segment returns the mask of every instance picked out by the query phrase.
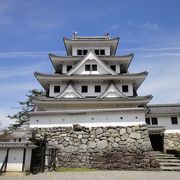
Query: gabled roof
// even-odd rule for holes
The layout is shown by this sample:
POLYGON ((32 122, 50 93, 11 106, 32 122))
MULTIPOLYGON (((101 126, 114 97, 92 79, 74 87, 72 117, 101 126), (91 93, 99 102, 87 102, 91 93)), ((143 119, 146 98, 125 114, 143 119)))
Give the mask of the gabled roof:
POLYGON ((94 52, 90 51, 76 66, 71 70, 67 73, 67 75, 71 75, 72 74, 82 66, 85 62, 90 60, 94 60, 102 67, 110 74, 113 75, 117 74, 116 72, 112 70, 108 67, 107 66, 104 62, 102 62, 98 56, 96 56, 94 52))
MULTIPOLYGON (((108 63, 117 63, 121 64, 122 67, 120 68, 124 70, 124 71, 128 71, 127 70, 134 56, 134 54, 133 53, 129 54, 120 56, 97 56, 100 57, 101 61, 108 63)), ((59 70, 59 68, 61 64, 66 64, 68 63, 74 65, 72 64, 77 64, 78 62, 82 60, 82 56, 60 56, 53 54, 50 53, 49 56, 50 59, 52 64, 54 67, 57 73, 59 70)))
POLYGON ((75 88, 71 85, 73 84, 69 84, 63 91, 63 92, 56 96, 56 98, 84 98, 84 96, 83 96, 79 93, 78 93, 76 89, 75 91, 75 88))
POLYGON ((121 97, 125 98, 126 97, 112 82, 107 89, 98 97, 101 98, 106 98, 117 97, 121 97))
POLYGON ((63 38, 64 44, 66 49, 67 55, 72 55, 72 48, 73 46, 86 47, 90 47, 94 46, 95 47, 110 46, 110 51, 111 55, 115 55, 116 53, 117 48, 119 40, 119 37, 114 38, 110 39, 112 38, 102 38, 92 37, 91 39, 90 35, 88 38, 79 38, 81 37, 74 39, 63 38))

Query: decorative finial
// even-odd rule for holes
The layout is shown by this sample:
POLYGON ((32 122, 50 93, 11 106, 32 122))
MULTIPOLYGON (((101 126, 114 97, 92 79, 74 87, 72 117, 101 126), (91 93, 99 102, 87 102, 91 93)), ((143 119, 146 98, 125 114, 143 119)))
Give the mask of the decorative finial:
POLYGON ((73 33, 73 39, 77 39, 78 34, 75 30, 73 33))
POLYGON ((106 32, 105 34, 105 38, 108 39, 109 39, 109 32, 106 32))

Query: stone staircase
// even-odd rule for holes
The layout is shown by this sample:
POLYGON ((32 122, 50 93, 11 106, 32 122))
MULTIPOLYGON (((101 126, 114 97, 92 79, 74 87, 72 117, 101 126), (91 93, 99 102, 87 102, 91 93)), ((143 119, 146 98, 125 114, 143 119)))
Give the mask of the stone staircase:
POLYGON ((160 165, 161 170, 166 171, 180 171, 180 159, 179 159, 172 154, 168 154, 157 151, 153 151, 152 153, 151 151, 152 156, 154 156, 158 161, 160 165))

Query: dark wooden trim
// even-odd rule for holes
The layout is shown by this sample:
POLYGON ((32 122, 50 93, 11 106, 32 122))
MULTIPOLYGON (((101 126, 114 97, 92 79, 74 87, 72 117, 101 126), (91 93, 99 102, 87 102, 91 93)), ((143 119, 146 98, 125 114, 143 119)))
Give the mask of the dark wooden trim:
POLYGON ((22 168, 22 172, 24 172, 25 163, 26 155, 26 148, 24 148, 23 155, 23 161, 22 168))
POLYGON ((8 160, 9 152, 9 147, 7 150, 6 159, 4 171, 6 172, 8 160))

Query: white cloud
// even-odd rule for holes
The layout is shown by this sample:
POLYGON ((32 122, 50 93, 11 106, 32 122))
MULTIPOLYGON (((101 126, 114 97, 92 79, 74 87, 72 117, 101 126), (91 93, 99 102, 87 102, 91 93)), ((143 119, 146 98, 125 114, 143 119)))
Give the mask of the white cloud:
POLYGON ((12 114, 16 111, 13 111, 7 108, 8 109, 2 108, 0 108, 0 129, 4 128, 8 126, 10 125, 8 124, 13 124, 14 122, 14 120, 9 119, 7 116, 12 113, 12 114))
POLYGON ((138 28, 148 30, 156 31, 160 30, 160 29, 159 25, 150 21, 146 21, 148 22, 142 23, 137 25, 138 28))
POLYGON ((53 53, 64 54, 64 51, 38 51, 26 52, 21 51, 17 52, 0 52, 0 58, 8 58, 23 57, 28 57, 26 58, 31 57, 43 57, 47 56, 50 52, 53 53))

